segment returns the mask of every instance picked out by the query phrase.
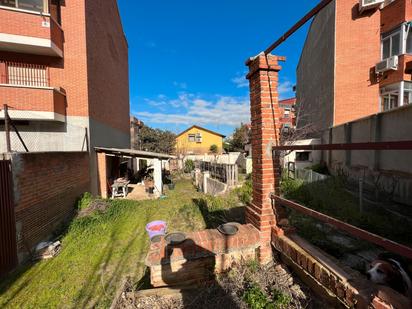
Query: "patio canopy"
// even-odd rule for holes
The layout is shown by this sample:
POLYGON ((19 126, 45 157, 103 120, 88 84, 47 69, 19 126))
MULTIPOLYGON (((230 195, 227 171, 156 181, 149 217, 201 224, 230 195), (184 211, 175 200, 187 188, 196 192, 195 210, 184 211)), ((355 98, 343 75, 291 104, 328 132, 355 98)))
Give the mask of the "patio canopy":
POLYGON ((159 159, 161 160, 174 159, 177 157, 175 156, 162 153, 149 152, 145 151, 130 149, 109 148, 99 147, 95 147, 96 152, 102 152, 108 154, 119 156, 123 156, 140 158, 147 159, 159 159))

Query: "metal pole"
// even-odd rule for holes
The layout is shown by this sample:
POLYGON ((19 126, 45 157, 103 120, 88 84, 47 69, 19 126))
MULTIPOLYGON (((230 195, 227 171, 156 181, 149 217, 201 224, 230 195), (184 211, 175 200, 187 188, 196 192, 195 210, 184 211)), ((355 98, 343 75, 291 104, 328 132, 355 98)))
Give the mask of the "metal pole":
POLYGON ((360 211, 362 214, 363 210, 363 179, 362 176, 359 180, 359 201, 360 211))
POLYGON ((11 152, 10 132, 10 125, 8 112, 8 108, 7 104, 4 104, 3 106, 5 122, 5 126, 6 144, 6 149, 8 153, 11 152))
POLYGON ((273 51, 274 49, 280 45, 285 41, 294 33, 303 26, 307 22, 317 14, 331 2, 333 1, 331 0, 323 0, 314 8, 301 19, 291 28, 284 34, 274 43, 267 48, 264 52, 266 55, 273 51))

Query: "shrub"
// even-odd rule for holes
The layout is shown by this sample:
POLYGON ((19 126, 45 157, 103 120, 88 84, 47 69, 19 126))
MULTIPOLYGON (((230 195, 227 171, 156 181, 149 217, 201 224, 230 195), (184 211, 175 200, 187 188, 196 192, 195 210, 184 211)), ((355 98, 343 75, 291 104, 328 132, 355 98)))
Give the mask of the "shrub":
POLYGON ((243 186, 237 189, 236 192, 240 201, 244 204, 247 204, 251 202, 252 194, 253 190, 252 186, 252 182, 251 179, 247 179, 243 185, 243 186))
POLYGON ((187 173, 189 173, 193 171, 195 167, 194 162, 193 160, 189 159, 188 158, 185 162, 185 166, 184 171, 187 173))
POLYGON ((214 154, 216 154, 218 151, 218 146, 214 144, 210 146, 210 152, 214 154))

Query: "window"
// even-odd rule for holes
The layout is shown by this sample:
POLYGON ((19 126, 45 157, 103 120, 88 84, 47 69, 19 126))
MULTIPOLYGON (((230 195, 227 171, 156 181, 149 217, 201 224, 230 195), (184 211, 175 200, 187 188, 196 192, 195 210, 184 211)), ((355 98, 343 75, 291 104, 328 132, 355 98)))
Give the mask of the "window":
POLYGON ((284 114, 284 118, 289 118, 290 114, 290 110, 289 109, 285 109, 284 114))
POLYGON ((202 137, 200 133, 197 133, 196 136, 196 142, 198 143, 202 143, 202 137))
POLYGON ((412 103, 412 82, 407 82, 403 82, 391 85, 381 88, 380 93, 381 91, 381 110, 384 111, 390 110, 397 107, 412 103))
POLYGON ((407 53, 412 53, 412 34, 411 23, 407 23, 389 33, 383 35, 382 38, 381 48, 382 50, 382 60, 386 59, 390 57, 407 53))
POLYGON ((310 157, 310 153, 312 152, 306 151, 304 152, 296 152, 295 162, 296 161, 301 161, 299 162, 305 161, 309 161, 310 157))
POLYGON ((40 12, 48 12, 48 0, 0 0, 0 5, 3 6, 12 7, 20 9, 33 11, 40 12))
POLYGON ((195 134, 189 134, 188 137, 189 142, 195 142, 196 136, 195 134))
POLYGON ((401 54, 401 33, 400 29, 390 34, 383 37, 382 40, 382 59, 386 59, 393 56, 401 54))
POLYGON ((410 82, 404 82, 404 99, 403 103, 404 105, 408 104, 412 104, 412 83, 410 82))
POLYGON ((406 53, 412 53, 412 25, 409 23, 410 24, 406 25, 406 53))

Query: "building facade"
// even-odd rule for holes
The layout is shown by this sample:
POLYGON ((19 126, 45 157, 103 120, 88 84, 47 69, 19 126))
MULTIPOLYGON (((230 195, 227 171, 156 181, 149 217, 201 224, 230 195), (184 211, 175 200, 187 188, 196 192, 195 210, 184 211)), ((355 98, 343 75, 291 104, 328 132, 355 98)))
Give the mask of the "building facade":
POLYGON ((369 1, 371 5, 362 6, 358 0, 334 0, 314 18, 310 27, 297 69, 297 81, 296 92, 298 104, 298 128, 313 123, 317 132, 360 118, 412 103, 412 85, 410 71, 410 63, 412 59, 412 3, 408 0, 383 0, 369 1))
MULTIPOLYGON (((91 176, 95 173, 95 156, 93 150, 95 146, 130 148, 128 62, 128 47, 122 26, 116 0, 98 1, 24 0, 18 1, 0 0, 0 109, 0 121, 4 119, 3 104, 8 104, 9 115, 18 129, 29 151, 82 151, 89 150, 91 154, 91 176)), ((15 133, 11 133, 11 151, 25 151, 15 133)), ((4 121, 0 125, 0 152, 6 152, 4 126, 4 121)))
POLYGON ((177 154, 185 155, 190 154, 204 154, 213 152, 211 148, 214 144, 216 147, 216 153, 221 154, 223 151, 223 139, 225 136, 216 132, 197 126, 193 126, 180 133, 176 138, 176 150, 177 154))
POLYGON ((282 131, 292 129, 295 127, 296 123, 295 107, 296 103, 296 98, 288 98, 290 99, 281 100, 278 102, 279 106, 280 116, 279 121, 282 127, 281 128, 282 131))

